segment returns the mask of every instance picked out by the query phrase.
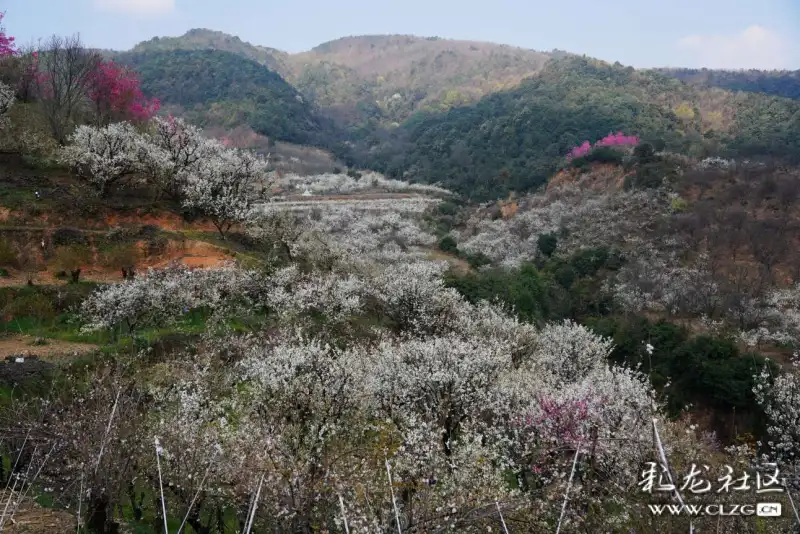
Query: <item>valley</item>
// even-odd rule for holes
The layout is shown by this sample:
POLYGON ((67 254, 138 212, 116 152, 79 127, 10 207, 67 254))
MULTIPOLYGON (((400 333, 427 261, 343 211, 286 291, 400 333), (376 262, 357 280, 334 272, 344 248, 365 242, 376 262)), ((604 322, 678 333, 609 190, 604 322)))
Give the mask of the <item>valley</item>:
POLYGON ((792 533, 800 521, 791 511, 800 487, 800 360, 800 105, 797 73, 635 69, 557 50, 540 52, 491 43, 396 35, 348 36, 294 55, 204 28, 176 37, 153 37, 126 51, 90 50, 77 38, 45 41, 38 49, 0 48, 0 482, 6 482, 0 532, 159 533, 485 532, 792 533), (665 463, 678 478, 702 465, 709 480, 735 472, 782 473, 781 517, 654 516, 649 504, 679 502, 706 505, 745 497, 695 492, 685 485, 657 495, 642 490, 648 462, 665 463))

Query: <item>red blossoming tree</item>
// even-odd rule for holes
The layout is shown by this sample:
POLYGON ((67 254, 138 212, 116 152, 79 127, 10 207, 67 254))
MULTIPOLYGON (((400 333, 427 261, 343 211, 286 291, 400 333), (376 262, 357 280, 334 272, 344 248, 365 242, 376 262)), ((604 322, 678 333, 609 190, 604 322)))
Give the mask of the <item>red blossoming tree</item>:
POLYGON ((615 133, 617 134, 612 133, 598 141, 593 146, 589 141, 585 141, 580 145, 576 146, 568 153, 567 158, 568 161, 588 155, 594 148, 605 147, 617 147, 634 146, 638 145, 640 141, 638 137, 634 136, 627 136, 620 132, 615 133))
POLYGON ((97 125, 106 126, 112 121, 128 121, 137 122, 149 120, 158 110, 160 106, 158 99, 146 100, 140 88, 140 82, 136 73, 127 68, 112 61, 100 61, 89 77, 88 95, 93 104, 97 125))
POLYGON ((4 12, 0 14, 0 58, 12 56, 16 55, 17 52, 15 44, 15 38, 7 35, 2 21, 5 16, 4 12))

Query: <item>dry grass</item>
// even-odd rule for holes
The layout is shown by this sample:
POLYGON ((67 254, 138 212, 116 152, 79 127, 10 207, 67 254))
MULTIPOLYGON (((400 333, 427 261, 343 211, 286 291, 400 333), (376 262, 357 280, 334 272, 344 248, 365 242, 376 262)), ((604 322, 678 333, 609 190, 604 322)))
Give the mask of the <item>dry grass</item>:
POLYGON ((92 352, 98 349, 97 345, 82 343, 69 342, 55 339, 46 339, 46 345, 34 345, 35 337, 26 335, 15 335, 7 337, 0 337, 0 360, 10 356, 25 354, 36 355, 43 360, 54 361, 60 359, 61 356, 67 356, 71 357, 92 352))
MULTIPOLYGON (((4 531, 10 534, 64 534, 74 532, 77 526, 76 516, 66 511, 43 508, 34 502, 30 497, 26 497, 14 514, 12 521, 6 521, 4 525, 4 531)), ((4 504, 9 496, 7 491, 0 492, 0 498, 4 504)))

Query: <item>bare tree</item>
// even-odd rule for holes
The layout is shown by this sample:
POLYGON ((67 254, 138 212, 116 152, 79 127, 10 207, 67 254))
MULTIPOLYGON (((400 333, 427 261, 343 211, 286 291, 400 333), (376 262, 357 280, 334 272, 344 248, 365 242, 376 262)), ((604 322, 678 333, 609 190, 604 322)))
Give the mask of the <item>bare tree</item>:
POLYGON ((34 285, 35 278, 42 269, 44 265, 40 252, 34 244, 29 243, 27 244, 19 244, 16 248, 16 265, 25 277, 27 285, 31 286, 34 285))
POLYGON ((43 111, 53 136, 60 144, 64 145, 75 121, 75 117, 87 104, 86 92, 90 76, 101 58, 97 53, 84 48, 78 34, 70 37, 52 36, 46 43, 43 51, 40 55, 40 75, 38 81, 43 111))

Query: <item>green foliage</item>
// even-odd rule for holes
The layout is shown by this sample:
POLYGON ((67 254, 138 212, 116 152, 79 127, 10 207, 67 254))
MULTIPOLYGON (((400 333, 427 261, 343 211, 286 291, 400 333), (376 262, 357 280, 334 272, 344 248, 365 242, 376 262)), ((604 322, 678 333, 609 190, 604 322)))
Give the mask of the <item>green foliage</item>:
POLYGON ((256 62, 233 53, 214 50, 167 50, 124 54, 118 59, 134 68, 140 74, 143 92, 149 96, 159 97, 163 105, 179 105, 186 109, 185 114, 190 121, 202 127, 221 126, 229 129, 245 123, 258 133, 289 142, 324 146, 332 142, 333 128, 330 122, 317 115, 298 92, 279 75, 256 62))
POLYGON ((68 227, 62 227, 55 230, 52 235, 52 243, 54 247, 74 245, 87 245, 88 241, 86 234, 79 229, 68 227))
POLYGON ((135 245, 125 244, 117 245, 107 251, 103 255, 103 263, 108 267, 122 270, 126 272, 132 270, 140 259, 140 251, 135 245))
POLYGON ((796 99, 800 99, 800 70, 792 71, 771 71, 749 70, 745 71, 711 70, 705 69, 661 69, 662 73, 687 83, 704 87, 715 87, 728 90, 763 93, 774 96, 796 99))
POLYGON ((611 147, 607 147, 594 147, 589 153, 582 157, 574 158, 571 162, 571 166, 579 168, 587 168, 591 163, 614 164, 618 165, 623 163, 624 158, 624 154, 621 150, 611 147))
POLYGON ((493 301, 498 300, 508 306, 513 308, 515 313, 522 319, 535 322, 541 321, 550 315, 548 305, 547 284, 534 265, 529 264, 522 266, 519 270, 492 269, 460 276, 451 273, 446 280, 448 286, 456 289, 469 301, 474 303, 483 300, 493 301))
MULTIPOLYGON (((355 157, 363 159, 364 163, 396 177, 409 173, 443 185, 478 201, 505 196, 510 191, 528 190, 541 186, 563 162, 568 150, 586 140, 595 141, 611 132, 621 131, 645 139, 656 139, 668 150, 700 156, 719 154, 727 156, 748 156, 761 153, 793 161, 800 160, 800 102, 758 95, 713 94, 651 71, 640 71, 585 58, 570 57, 548 63, 538 75, 526 80, 516 89, 487 96, 473 106, 454 108, 443 114, 420 114, 411 118, 386 141, 366 141, 356 149, 355 157), (701 114, 693 121, 682 121, 667 103, 674 100, 690 102, 701 114), (731 126, 711 139, 703 135, 711 125, 704 117, 712 117, 714 113, 726 113, 731 126), (464 147, 472 164, 468 166, 452 165, 451 156, 455 144, 464 147)), ((652 186, 664 169, 646 168, 633 186, 652 186)), ((604 151, 599 157, 616 159, 604 151)))
POLYGON ((18 317, 30 317, 39 320, 44 320, 53 319, 56 313, 50 300, 39 292, 35 293, 22 294, 15 298, 9 303, 2 308, 2 315, 13 318, 18 317))
POLYGON ((458 245, 455 239, 452 236, 448 235, 441 239, 438 246, 441 251, 451 254, 458 254, 458 245))
POLYGON ((687 330, 679 326, 664 322, 653 323, 642 317, 628 319, 607 317, 590 319, 586 322, 599 334, 613 338, 615 345, 611 358, 617 363, 634 367, 641 364, 643 371, 651 376, 654 386, 667 394, 668 408, 673 415, 678 415, 688 403, 729 411, 736 409, 737 413, 745 413, 752 410, 755 403, 752 392, 754 375, 758 374, 766 363, 773 366, 773 373, 779 372, 775 363, 757 354, 741 353, 733 342, 726 339, 703 336, 692 337, 687 330), (648 357, 644 347, 648 342, 655 348, 652 357, 648 357))
POLYGON ((688 208, 688 204, 686 200, 680 197, 672 198, 671 205, 671 209, 676 212, 685 212, 688 208))
POLYGON ((91 250, 82 245, 57 246, 52 266, 56 269, 70 272, 72 282, 78 282, 81 270, 83 266, 91 261, 91 250))
POLYGON ((17 254, 15 249, 11 243, 6 239, 0 237, 0 266, 5 267, 12 267, 16 266, 17 262, 17 254))
POLYGON ((462 254, 463 259, 469 264, 472 269, 479 269, 484 266, 488 265, 492 263, 490 258, 481 252, 478 252, 473 254, 462 254))
POLYGON ((549 257, 554 253, 557 247, 558 241, 557 236, 552 233, 538 235, 537 243, 537 248, 544 256, 549 257))

